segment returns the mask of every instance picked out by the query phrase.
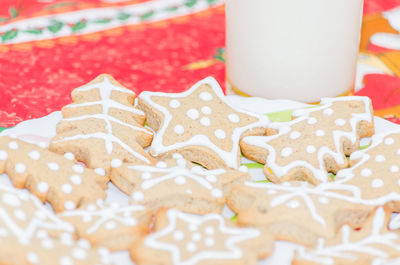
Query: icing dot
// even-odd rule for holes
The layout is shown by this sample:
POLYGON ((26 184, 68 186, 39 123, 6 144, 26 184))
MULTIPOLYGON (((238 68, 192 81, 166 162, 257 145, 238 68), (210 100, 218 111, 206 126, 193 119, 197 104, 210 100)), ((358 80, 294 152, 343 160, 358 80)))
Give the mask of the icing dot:
POLYGON ((275 190, 271 190, 273 189, 269 190, 268 189, 267 194, 272 195, 276 194, 278 192, 275 190))
POLYGON ((399 172, 399 167, 397 165, 393 165, 390 169, 390 170, 392 173, 396 173, 399 172))
POLYGON ((6 160, 8 156, 7 152, 3 151, 5 150, 0 150, 0 161, 5 161, 6 160))
POLYGON ((7 204, 8 205, 17 207, 21 205, 21 201, 20 200, 16 195, 8 193, 7 193, 2 196, 3 202, 7 204))
POLYGON ((26 215, 24 211, 20 209, 16 209, 15 211, 14 209, 14 214, 17 219, 24 221, 26 220, 26 215))
POLYGON ((205 229, 205 233, 208 235, 213 235, 215 232, 214 228, 210 226, 207 226, 205 229))
POLYGON ((237 114, 233 113, 228 115, 228 119, 233 123, 238 123, 240 120, 239 116, 237 114))
POLYGON ((363 168, 365 169, 361 170, 361 175, 364 177, 368 177, 372 175, 372 171, 368 168, 363 168))
POLYGON ((89 241, 85 239, 79 239, 77 242, 80 247, 85 249, 89 249, 91 246, 89 241))
POLYGON ((346 120, 342 119, 336 119, 335 122, 336 125, 339 126, 344 126, 346 124, 346 120))
POLYGON ((371 182, 371 186, 374 188, 379 188, 383 186, 384 186, 384 182, 380 179, 375 179, 371 182))
POLYGON ((74 248, 72 252, 72 256, 77 259, 79 260, 83 260, 86 259, 87 255, 86 251, 81 248, 77 248, 79 247, 75 248, 74 248))
POLYGON ((186 114, 187 114, 188 117, 194 120, 198 119, 199 117, 199 113, 196 109, 192 108, 193 109, 189 109, 186 114))
POLYGON ((186 165, 186 160, 182 158, 179 158, 177 161, 177 165, 182 168, 184 168, 186 165))
POLYGON ((172 108, 179 108, 181 105, 179 101, 175 99, 174 99, 169 102, 169 106, 172 108))
POLYGON ((64 156, 67 160, 71 160, 71 161, 75 160, 75 157, 73 153, 69 152, 68 152, 64 154, 64 156))
POLYGON ((112 159, 111 163, 111 167, 113 168, 117 168, 121 166, 122 165, 122 161, 119 159, 112 159))
POLYGON ((281 154, 282 157, 287 157, 291 155, 293 151, 293 149, 289 147, 286 147, 282 149, 281 154))
POLYGON ((36 253, 32 252, 28 252, 26 257, 29 263, 34 264, 39 264, 40 261, 38 255, 36 253))
POLYGON ((174 128, 174 132, 177 134, 183 134, 184 132, 185 131, 183 126, 179 124, 180 125, 176 125, 174 128))
POLYGON ((321 204, 328 204, 329 203, 329 199, 326 197, 319 197, 318 200, 321 204))
POLYGON ((63 184, 61 188, 62 192, 67 193, 65 194, 70 194, 72 191, 72 186, 69 184, 63 184))
POLYGON ((328 116, 332 115, 334 111, 330 108, 328 108, 324 110, 323 113, 323 114, 328 116))
POLYGON ((7 237, 9 233, 8 233, 7 229, 6 229, 2 227, 0 227, 0 237, 7 237))
POLYGON ((392 145, 394 143, 394 139, 390 137, 389 137, 385 139, 384 143, 387 145, 392 145))
POLYGON ((214 134, 217 138, 222 139, 224 139, 226 136, 225 130, 224 132, 222 129, 218 129, 216 130, 215 130, 214 134))
POLYGON ((85 215, 82 217, 82 221, 85 223, 91 222, 93 218, 91 218, 93 217, 89 215, 85 215))
POLYGON ((43 149, 46 149, 48 145, 47 143, 43 142, 39 142, 38 145, 40 147, 43 149))
POLYGON ((191 189, 187 189, 186 191, 188 194, 192 194, 193 193, 191 189))
POLYGON ((181 159, 184 157, 182 155, 178 153, 175 153, 171 156, 175 159, 181 159))
POLYGON ((205 117, 204 117, 200 119, 200 123, 204 126, 210 126, 211 121, 210 120, 209 118, 205 117))
POLYGON ((199 95, 200 99, 204 101, 210 101, 214 98, 213 97, 209 92, 201 92, 199 95))
POLYGON ((188 229, 191 231, 195 231, 198 230, 198 226, 194 224, 190 224, 192 225, 189 225, 188 229))
POLYGON ((325 132, 322 130, 317 130, 316 132, 316 136, 325 136, 325 132))
POLYGON ((290 138, 294 140, 295 139, 299 138, 301 135, 301 133, 297 131, 293 131, 292 133, 291 131, 290 138))
POLYGON ((145 173, 142 173, 141 177, 143 180, 147 180, 152 178, 152 174, 148 172, 143 172, 145 173))
POLYGON ((71 258, 67 256, 62 256, 64 257, 61 257, 59 261, 60 265, 73 265, 74 263, 72 259, 73 258, 71 258))
POLYGON ((90 211, 95 211, 96 210, 96 206, 93 204, 91 204, 86 208, 90 211))
POLYGON ((81 175, 84 171, 84 167, 82 165, 76 164, 72 166, 73 171, 77 173, 81 173, 81 175))
POLYGON ((73 237, 71 234, 67 233, 62 233, 61 236, 61 243, 67 246, 72 246, 74 242, 73 237))
POLYGON ((197 247, 193 242, 189 242, 186 246, 186 250, 190 252, 194 252, 197 248, 197 247))
POLYGON ((181 185, 185 184, 186 182, 186 178, 182 176, 179 176, 174 179, 174 180, 176 184, 181 185))
POLYGON ((382 155, 377 155, 375 159, 376 162, 382 162, 386 160, 384 156, 382 155))
POLYGON ((207 177, 206 175, 206 179, 210 182, 215 183, 217 182, 217 180, 216 176, 212 175, 208 175, 207 177))
POLYGON ((115 222, 111 221, 110 221, 105 224, 105 228, 108 230, 112 230, 116 228, 117 226, 117 224, 115 222))
POLYGON ((216 198, 222 198, 223 194, 221 190, 219 189, 213 189, 211 192, 212 196, 216 198))
POLYGON ((42 230, 40 230, 39 232, 38 230, 37 237, 37 238, 42 239, 46 239, 48 237, 48 233, 46 231, 42 230))
POLYGON ((59 170, 59 166, 58 164, 54 162, 50 162, 49 164, 48 162, 48 168, 51 170, 55 171, 59 170))
POLYGON ((32 151, 28 153, 28 156, 33 160, 39 160, 40 158, 40 154, 39 152, 35 150, 36 151, 32 151))
POLYGON ((161 161, 157 163, 156 166, 156 167, 161 168, 166 168, 167 166, 167 164, 165 162, 161 161))
POLYGON ((104 174, 106 174, 104 169, 100 168, 96 168, 94 171, 97 175, 104 176, 106 175, 104 174))
POLYGON ((37 186, 38 191, 41 193, 46 193, 48 191, 49 187, 49 185, 45 182, 39 182, 37 186))
POLYGON ((287 206, 288 207, 294 209, 299 207, 300 205, 300 203, 296 200, 292 200, 290 201, 286 204, 287 206))
POLYGON ((313 117, 310 118, 309 117, 307 123, 311 125, 314 124, 318 123, 317 122, 317 119, 313 117))
POLYGON ((72 183, 76 185, 80 185, 82 182, 82 178, 78 175, 72 175, 70 178, 70 180, 72 183))
POLYGON ((398 149, 397 152, 398 155, 400 155, 400 149, 398 149))
POLYGON ((48 238, 41 241, 42 248, 43 247, 47 249, 50 249, 54 247, 54 244, 52 240, 48 238))
POLYGON ((180 241, 184 239, 184 233, 182 231, 178 230, 173 233, 173 238, 178 241, 180 241))
POLYGON ((17 163, 15 167, 15 169, 16 173, 21 174, 25 172, 26 168, 26 166, 22 163, 17 163))
POLYGON ((144 198, 144 194, 142 192, 138 191, 139 192, 134 192, 132 195, 133 200, 137 202, 142 201, 144 198))
POLYGON ((208 247, 210 247, 214 245, 215 243, 214 239, 209 237, 205 239, 204 244, 208 247))
POLYGON ((13 141, 11 141, 8 145, 9 148, 15 150, 19 148, 19 146, 17 142, 13 141))
POLYGON ((315 146, 311 145, 308 145, 306 149, 307 152, 310 153, 314 153, 316 150, 315 146))
POLYGON ((68 210, 72 210, 76 208, 76 204, 72 201, 66 201, 64 204, 65 209, 68 210))
POLYGON ((206 115, 208 115, 212 113, 212 111, 210 107, 206 106, 205 106, 201 108, 201 112, 206 115))
POLYGON ((195 232, 197 233, 193 233, 192 238, 193 241, 197 242, 201 240, 202 236, 199 232, 195 232))
POLYGON ((398 181, 398 185, 400 186, 400 178, 398 181))

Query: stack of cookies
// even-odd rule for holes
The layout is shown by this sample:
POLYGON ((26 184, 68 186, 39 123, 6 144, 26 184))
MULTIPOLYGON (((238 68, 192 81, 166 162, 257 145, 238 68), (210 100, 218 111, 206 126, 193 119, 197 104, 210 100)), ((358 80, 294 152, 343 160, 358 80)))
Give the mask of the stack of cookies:
POLYGON ((72 103, 62 109, 63 118, 57 125, 57 133, 48 147, 27 143, 14 136, 0 136, 0 173, 6 173, 16 188, 0 187, 0 264, 112 264, 111 251, 129 250, 132 261, 138 265, 226 265, 254 265, 274 252, 274 241, 283 240, 299 244, 292 264, 311 265, 367 265, 400 264, 400 219, 391 213, 400 212, 400 130, 374 135, 373 113, 370 100, 364 97, 325 98, 319 105, 293 111, 293 121, 274 123, 265 116, 237 108, 226 99, 218 83, 212 78, 205 78, 184 93, 143 92, 138 96, 104 73, 86 85, 72 91, 72 103), (128 206, 106 203, 106 190, 110 181, 130 198, 128 206), (247 168, 241 165, 241 155, 263 165, 264 181, 254 181, 247 168), (234 219, 226 219, 221 213, 226 205, 236 214, 234 219), (370 145, 360 149, 360 139, 372 136, 370 145), (45 201, 53 207, 54 213, 42 206, 45 201))

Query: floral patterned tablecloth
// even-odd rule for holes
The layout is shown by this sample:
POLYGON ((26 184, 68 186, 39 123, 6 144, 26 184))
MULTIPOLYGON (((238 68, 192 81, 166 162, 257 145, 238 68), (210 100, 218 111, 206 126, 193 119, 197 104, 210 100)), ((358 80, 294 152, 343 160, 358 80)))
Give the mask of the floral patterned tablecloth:
MULTIPOLYGON (((83 1, 51 0, 2 0, 0 7, 0 128, 10 127, 24 120, 40 117, 57 110, 70 101, 70 91, 104 72, 111 74, 124 85, 137 92, 144 90, 177 92, 185 90, 196 81, 212 74, 223 86, 225 82, 224 71, 224 55, 225 27, 224 0, 87 0, 83 1)), ((365 0, 362 37, 355 93, 359 95, 367 95, 372 99, 376 114, 400 124, 400 7, 400 0, 365 0)))

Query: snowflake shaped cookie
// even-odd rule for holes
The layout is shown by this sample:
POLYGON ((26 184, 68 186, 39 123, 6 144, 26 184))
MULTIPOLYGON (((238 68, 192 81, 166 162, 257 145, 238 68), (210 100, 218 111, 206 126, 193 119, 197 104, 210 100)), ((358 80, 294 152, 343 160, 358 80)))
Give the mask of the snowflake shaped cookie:
POLYGON ((98 168, 108 173, 113 164, 118 163, 118 160, 129 162, 149 164, 152 162, 152 158, 145 152, 143 148, 149 146, 153 137, 152 131, 143 127, 145 121, 145 117, 144 113, 134 107, 135 94, 121 85, 109 75, 102 74, 86 85, 75 89, 71 94, 73 103, 64 107, 62 111, 63 115, 63 119, 57 126, 57 134, 51 141, 50 149, 55 152, 60 153, 72 152, 78 160, 86 163, 89 168, 98 168))
POLYGON ((126 164, 112 170, 111 179, 121 190, 130 195, 135 203, 139 203, 156 210, 162 207, 169 208, 176 208, 182 211, 199 214, 204 214, 213 212, 217 213, 221 212, 225 202, 225 191, 234 183, 239 183, 251 177, 246 173, 235 170, 220 169, 208 170, 187 161, 181 155, 176 153, 172 158, 160 161, 154 166, 126 164))
POLYGON ((143 236, 148 233, 152 215, 152 211, 148 210, 144 206, 138 205, 121 206, 117 204, 108 204, 100 199, 93 203, 85 205, 76 210, 62 212, 58 216, 62 219, 74 225, 76 229, 79 238, 84 238, 90 241, 92 245, 106 247, 113 251, 129 249, 138 238, 143 236))
POLYGON ((249 135, 264 135, 269 118, 235 108, 225 99, 222 90, 214 78, 209 77, 201 81, 185 92, 179 93, 142 92, 139 97, 139 107, 146 113, 149 126, 157 131, 152 144, 150 152, 153 156, 158 156, 177 152, 182 154, 187 160, 198 163, 210 169, 225 167, 238 168, 240 164, 240 155, 239 140, 243 137, 249 135))
POLYGON ((379 207, 371 218, 369 223, 359 231, 351 230, 348 226, 344 226, 339 233, 334 239, 328 240, 320 239, 318 246, 314 249, 310 249, 304 248, 300 249, 295 257, 294 264, 305 265, 363 265, 388 264, 396 258, 400 256, 400 237, 398 233, 393 231, 388 231, 387 226, 390 215, 390 210, 379 207), (389 263, 381 263, 386 260, 389 263))
POLYGON ((49 151, 38 146, 13 138, 3 135, 0 139, 0 173, 6 173, 10 178, 15 187, 22 188, 26 188, 41 199, 43 201, 49 201, 56 212, 74 209, 82 203, 86 201, 95 201, 100 198, 104 198, 107 180, 104 175, 90 169, 85 168, 81 165, 76 163, 74 157, 71 153, 67 153, 63 156, 49 151))
POLYGON ((297 110, 292 114, 298 118, 290 122, 278 123, 271 123, 267 131, 268 136, 255 136, 245 137, 241 142, 241 148, 245 156, 260 163, 265 164, 264 172, 268 179, 274 183, 293 180, 306 180, 313 184, 329 181, 328 171, 335 173, 339 170, 348 167, 346 156, 359 149, 359 142, 360 138, 373 135, 373 114, 369 97, 343 97, 341 98, 326 98, 321 100, 321 106, 305 109, 297 110))
POLYGON ((166 211, 162 211, 158 213, 155 226, 155 232, 147 236, 139 243, 134 246, 131 251, 131 257, 137 265, 146 264, 172 265, 219 264, 256 265, 258 258, 264 257, 272 252, 272 242, 270 236, 256 229, 250 228, 240 228, 233 226, 229 220, 224 219, 221 215, 211 214, 201 216, 186 214, 174 209, 166 211))

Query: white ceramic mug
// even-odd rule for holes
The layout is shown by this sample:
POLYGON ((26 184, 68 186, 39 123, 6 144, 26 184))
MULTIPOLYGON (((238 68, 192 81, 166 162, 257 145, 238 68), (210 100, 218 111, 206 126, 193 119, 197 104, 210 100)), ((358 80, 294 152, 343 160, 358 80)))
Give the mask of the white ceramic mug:
POLYGON ((322 97, 329 97, 341 95, 353 89, 360 37, 363 0, 226 0, 226 20, 227 34, 226 39, 227 55, 227 83, 236 91, 247 95, 264 97, 273 99, 284 98, 307 102, 317 102, 322 97))

